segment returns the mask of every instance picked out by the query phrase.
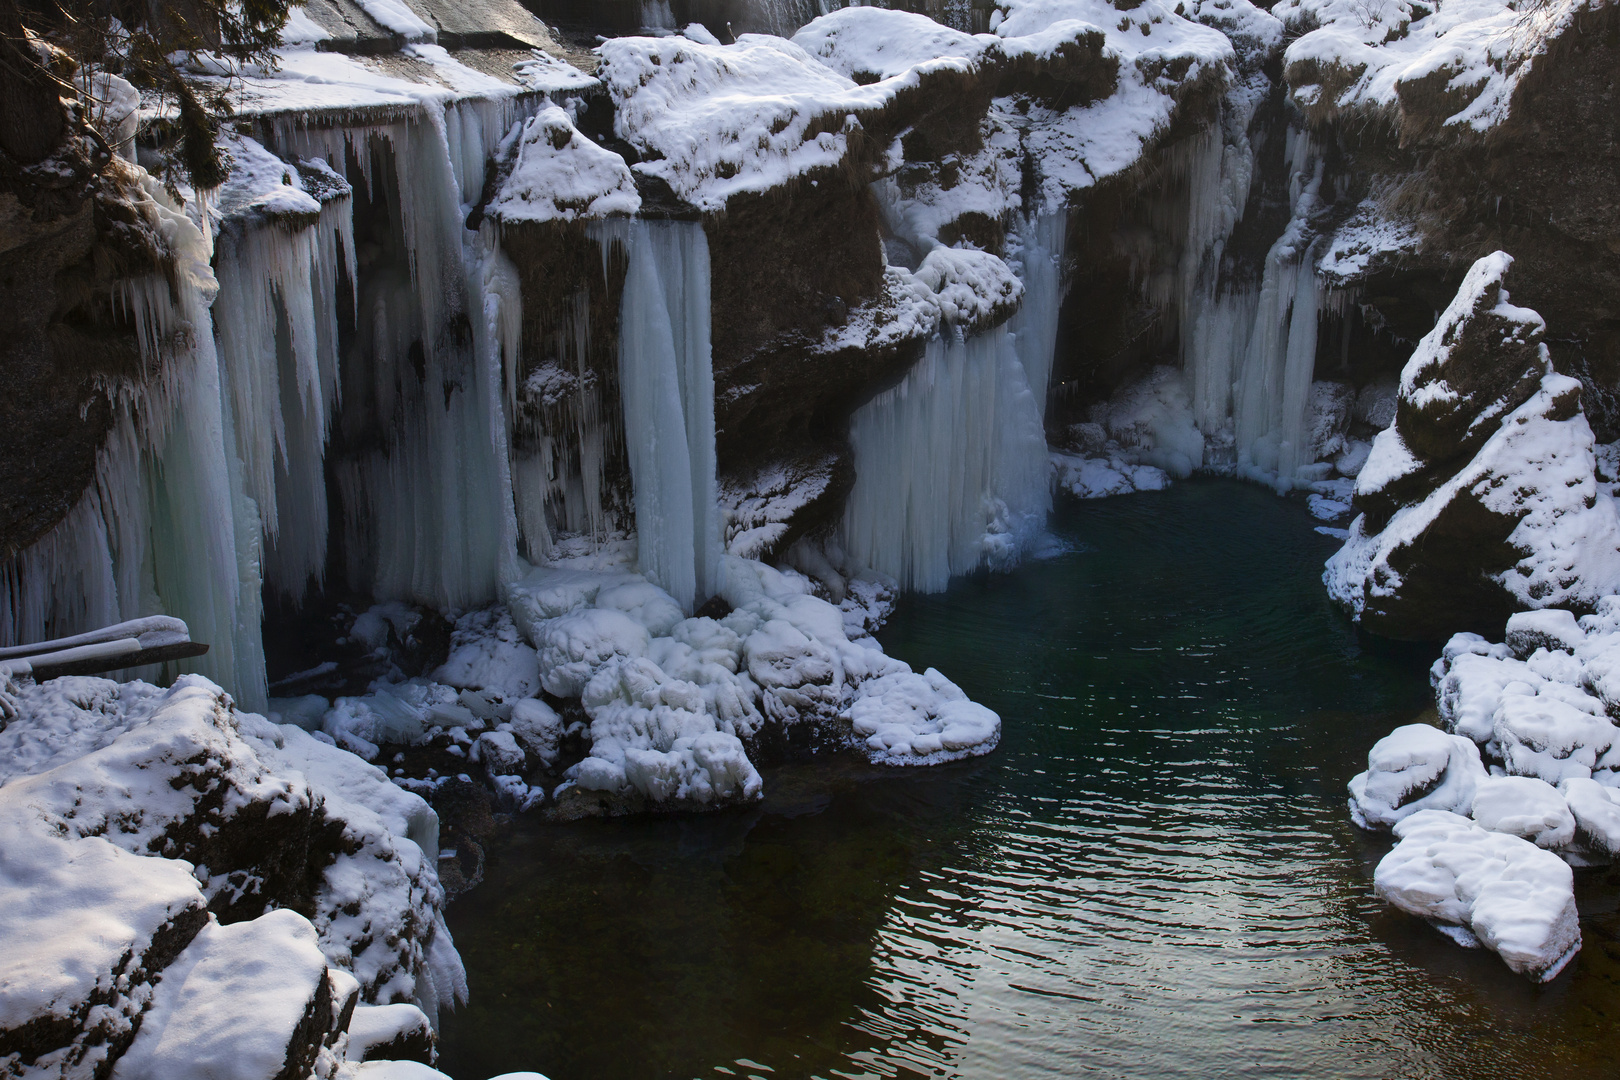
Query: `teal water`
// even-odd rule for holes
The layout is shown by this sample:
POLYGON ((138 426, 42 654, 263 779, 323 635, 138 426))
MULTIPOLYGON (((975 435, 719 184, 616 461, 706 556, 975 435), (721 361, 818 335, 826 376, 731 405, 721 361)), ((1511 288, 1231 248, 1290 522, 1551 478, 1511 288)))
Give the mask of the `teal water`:
POLYGON ((1342 790, 1375 740, 1431 706, 1426 670, 1434 649, 1369 648, 1325 600, 1318 573, 1336 542, 1317 534, 1302 505, 1235 482, 1194 481, 1160 492, 1059 507, 1051 531, 1067 550, 1009 573, 962 580, 943 595, 906 598, 881 636, 886 649, 919 667, 935 665, 1004 718, 1004 741, 991 757, 942 768, 894 771, 831 759, 769 771, 763 806, 694 818, 518 827, 492 854, 483 885, 451 907, 449 923, 469 969, 473 1003, 444 1019, 440 1066, 459 1080, 537 1068, 556 1080, 679 1077, 1502 1077, 1615 1075, 1612 1028, 1620 1010, 1615 890, 1599 875, 1582 878, 1584 952, 1554 984, 1533 988, 1484 953, 1464 951, 1371 897, 1370 870, 1387 846, 1348 824, 1342 790))

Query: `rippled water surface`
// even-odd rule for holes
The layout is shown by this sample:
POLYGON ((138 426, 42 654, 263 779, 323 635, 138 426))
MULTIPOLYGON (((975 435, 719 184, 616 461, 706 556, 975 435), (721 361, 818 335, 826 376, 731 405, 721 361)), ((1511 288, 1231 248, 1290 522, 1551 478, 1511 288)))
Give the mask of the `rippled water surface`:
POLYGON ((891 771, 833 759, 769 771, 763 806, 697 818, 519 827, 492 855, 484 884, 451 908, 450 923, 469 970, 474 1002, 445 1020, 441 1066, 460 1080, 537 1068, 556 1080, 750 1076, 1468 1077, 1613 1076, 1620 990, 1614 889, 1600 873, 1582 878, 1584 952, 1553 985, 1532 988, 1482 952, 1465 952, 1370 897, 1370 869, 1386 847, 1347 824, 1342 789, 1375 740, 1431 705, 1425 670, 1433 650, 1369 650, 1324 599, 1318 572, 1336 543, 1315 533, 1302 505, 1232 482, 1199 481, 1157 493, 1059 507, 1052 524, 1067 553, 905 601, 881 636, 887 649, 918 667, 935 665, 1004 718, 1002 746, 989 758, 939 769, 891 771))

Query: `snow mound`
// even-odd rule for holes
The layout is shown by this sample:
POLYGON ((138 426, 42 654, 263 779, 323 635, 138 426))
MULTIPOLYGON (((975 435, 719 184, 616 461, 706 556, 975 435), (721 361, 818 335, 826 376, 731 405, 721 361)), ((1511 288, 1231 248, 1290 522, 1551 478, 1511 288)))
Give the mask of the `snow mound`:
POLYGON ((644 155, 635 170, 666 181, 679 197, 705 211, 718 211, 737 193, 766 191, 812 171, 839 167, 849 152, 851 133, 861 129, 855 114, 883 108, 891 96, 890 87, 861 87, 817 61, 796 44, 772 36, 744 34, 732 46, 708 45, 682 37, 614 39, 601 44, 599 75, 615 105, 615 132, 644 155))
POLYGON ((1574 820, 1580 840, 1594 853, 1611 859, 1620 852, 1620 797, 1620 792, 1590 779, 1572 778, 1561 782, 1558 787, 1574 820))
POLYGON ((523 123, 512 170, 487 208, 490 215, 501 222, 570 221, 604 217, 615 214, 634 215, 642 204, 629 168, 620 155, 596 145, 577 131, 565 110, 554 105, 545 107, 523 123))
POLYGON ((863 737, 873 760, 882 763, 911 764, 953 760, 973 750, 981 753, 995 745, 1000 735, 1000 719, 994 712, 974 702, 935 669, 929 668, 922 675, 909 671, 892 672, 862 683, 847 711, 856 737, 863 737))
POLYGON ((1175 479, 1184 479, 1200 466, 1204 458, 1205 437, 1194 422, 1191 399, 1183 373, 1171 367, 1159 367, 1139 381, 1121 390, 1108 401, 1092 407, 1089 419, 1106 433, 1109 450, 1116 450, 1125 461, 1154 466, 1175 479))
POLYGON ((1461 816, 1442 810, 1424 810, 1394 826, 1400 842, 1376 867, 1373 883, 1378 894, 1397 908, 1436 923, 1462 927, 1472 933, 1484 946, 1498 953, 1511 969, 1541 983, 1554 978, 1581 945, 1571 870, 1559 857, 1517 837, 1486 830, 1461 816))
POLYGON ((941 59, 956 60, 975 66, 998 42, 992 35, 970 35, 943 25, 925 15, 906 11, 864 7, 848 7, 813 20, 793 36, 791 41, 831 69, 859 83, 870 83, 904 74, 913 68, 941 59))
POLYGON ((1529 841, 1542 848, 1554 849, 1566 846, 1575 839, 1576 822, 1563 795, 1543 780, 1525 776, 1492 776, 1479 781, 1472 804, 1471 815, 1476 824, 1489 831, 1506 833, 1529 841))
POLYGON ((915 273, 915 278, 933 294, 944 322, 950 325, 987 326, 997 314, 1010 314, 1023 295, 1023 283, 1005 262, 993 254, 970 248, 949 248, 941 246, 929 252, 915 273))
POLYGON ((1169 478, 1165 471, 1152 465, 1133 464, 1118 453, 1111 453, 1104 457, 1083 456, 1054 451, 1051 456, 1057 486, 1082 499, 1099 498, 1142 491, 1162 490, 1169 485, 1169 478))
POLYGON ((1349 781, 1351 817, 1363 828, 1389 828, 1413 814, 1430 808, 1460 813, 1468 811, 1474 802, 1477 785, 1487 778, 1477 746, 1469 739, 1446 733, 1427 725, 1413 724, 1399 728, 1375 744, 1368 756, 1368 769, 1349 781))
MULTIPOLYGON (((542 684, 559 697, 578 697, 588 719, 589 756, 563 774, 582 791, 643 799, 655 804, 709 806, 757 800, 763 783, 748 753, 768 739, 805 747, 856 748, 873 761, 891 764, 930 764, 989 752, 999 738, 1000 720, 934 670, 920 675, 883 653, 866 631, 866 617, 817 596, 809 577, 728 554, 720 597, 731 610, 721 618, 684 617, 668 595, 636 574, 539 567, 510 591, 513 608, 524 607, 537 644, 542 684)), ((513 738, 554 756, 561 724, 553 711, 540 703, 520 702, 511 713, 513 738)), ((863 612, 863 585, 882 585, 875 578, 841 575, 824 566, 823 576, 837 578, 863 612)))

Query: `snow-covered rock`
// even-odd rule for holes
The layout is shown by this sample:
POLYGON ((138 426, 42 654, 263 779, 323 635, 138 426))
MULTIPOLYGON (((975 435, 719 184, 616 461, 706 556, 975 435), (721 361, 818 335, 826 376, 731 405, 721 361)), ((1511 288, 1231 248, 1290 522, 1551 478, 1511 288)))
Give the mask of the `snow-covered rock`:
POLYGON ((1353 819, 1364 828, 1388 828, 1413 814, 1430 808, 1466 814, 1472 805, 1478 784, 1487 779, 1477 746, 1469 739, 1446 733, 1428 725, 1414 724, 1400 727, 1374 745, 1368 756, 1368 769, 1350 780, 1350 806, 1353 819))
POLYGON ((330 993, 326 966, 313 926, 299 914, 281 908, 246 922, 224 925, 209 923, 165 970, 134 1041, 112 1069, 112 1080, 267 1080, 306 1075, 311 1069, 330 1021, 330 993))
MULTIPOLYGON (((844 607, 815 595, 817 585, 801 573, 726 555, 720 597, 731 610, 721 618, 683 616, 669 596, 636 574, 539 567, 510 592, 512 605, 536 637, 543 685, 560 697, 578 697, 588 719, 589 756, 567 770, 558 797, 578 802, 605 797, 613 813, 643 805, 704 807, 757 800, 763 785, 749 751, 782 740, 794 745, 856 748, 876 762, 922 765, 989 752, 999 738, 1000 720, 934 670, 918 676, 906 664, 885 656, 869 636, 868 621, 881 619, 888 592, 878 578, 842 575, 818 549, 813 569, 845 590, 844 607)), ((513 710, 509 736, 543 758, 556 756, 562 721, 541 702, 519 701, 513 710)))
POLYGON ((465 975, 440 914, 444 896, 436 878, 437 818, 424 801, 390 783, 381 771, 299 728, 236 711, 218 687, 199 676, 184 676, 170 689, 96 679, 61 680, 11 691, 18 710, 0 735, 17 753, 0 768, 0 827, 7 835, 0 871, 0 1062, 44 1076, 104 1074, 117 1058, 121 1076, 183 1076, 207 1065, 210 1075, 270 1076, 320 1050, 337 1023, 328 1006, 341 983, 369 1001, 414 1000, 430 1015, 466 996, 465 975), (211 924, 210 910, 231 924, 211 924))
POLYGON ((1620 791, 1589 779, 1571 778, 1561 782, 1558 787, 1574 819, 1579 838, 1594 854, 1611 859, 1620 852, 1620 791))
POLYGON ((1081 499, 1099 498, 1141 491, 1161 490, 1169 485, 1169 477, 1163 470, 1154 466, 1130 463, 1119 452, 1097 457, 1070 454, 1053 451, 1052 460, 1057 487, 1081 499))
POLYGON ((1355 481, 1358 517, 1343 548, 1330 559, 1324 576, 1330 595, 1364 625, 1391 636, 1420 637, 1471 625, 1498 625, 1515 609, 1591 605, 1620 586, 1620 515, 1609 492, 1596 481, 1593 434, 1580 407, 1580 382, 1552 371, 1538 314, 1510 304, 1505 284, 1512 260, 1500 251, 1476 261, 1434 330, 1422 340, 1403 371, 1395 424, 1379 434, 1355 481))
POLYGON ((1511 969, 1541 983, 1555 977, 1581 945, 1571 870, 1563 860, 1519 837, 1487 830, 1461 816, 1442 810, 1423 810, 1398 823, 1393 829, 1400 842, 1378 863, 1373 880, 1378 894, 1397 908, 1439 924, 1464 928, 1486 947, 1498 953, 1511 969))
POLYGON ((1530 18, 1506 0, 1457 0, 1433 7, 1404 0, 1281 0, 1272 12, 1298 34, 1284 52, 1286 75, 1294 100, 1318 123, 1339 113, 1392 114, 1405 145, 1441 128, 1480 134, 1504 120, 1515 89, 1545 52, 1548 39, 1567 26, 1582 5, 1566 0, 1538 7, 1530 18))

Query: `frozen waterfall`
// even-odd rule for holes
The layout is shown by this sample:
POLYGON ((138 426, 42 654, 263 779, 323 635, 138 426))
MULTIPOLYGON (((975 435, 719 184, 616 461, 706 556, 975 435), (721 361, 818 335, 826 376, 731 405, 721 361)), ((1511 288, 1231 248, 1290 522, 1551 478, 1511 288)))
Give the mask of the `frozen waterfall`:
MULTIPOLYGON (((337 484, 343 564, 348 586, 381 598, 409 599, 443 608, 464 608, 493 600, 500 581, 514 574, 516 553, 502 372, 503 318, 484 289, 488 239, 464 227, 465 212, 483 188, 485 164, 494 147, 529 106, 509 99, 425 106, 404 121, 371 127, 317 128, 279 122, 273 147, 284 156, 321 159, 348 173, 369 213, 386 215, 387 236, 401 239, 403 252, 360 261, 355 282, 357 317, 353 342, 342 359, 341 398, 332 440, 343 452, 327 466, 337 484)), ((284 526, 277 538, 278 547, 288 542, 284 526)))
MULTIPOLYGON (((1318 209, 1323 163, 1305 132, 1290 127, 1286 132, 1291 219, 1266 256, 1258 286, 1230 287, 1219 282, 1219 250, 1235 218, 1201 238, 1208 254, 1183 273, 1181 316, 1182 355, 1193 402, 1193 419, 1205 437, 1203 467, 1224 470, 1285 490, 1309 482, 1299 469, 1311 463, 1306 437, 1306 414, 1314 371, 1322 292, 1314 267, 1316 248, 1310 217, 1318 209)), ((1189 197, 1195 207, 1220 202, 1232 170, 1218 167, 1194 170, 1189 197)))
POLYGON ((714 396, 710 334, 710 271, 707 239, 700 223, 638 220, 600 225, 605 255, 609 236, 622 245, 629 260, 620 315, 619 377, 627 452, 632 476, 639 565, 643 573, 670 593, 688 612, 714 594, 721 585, 721 527, 716 478, 714 396))
POLYGON ((176 262, 173 281, 157 275, 126 283, 118 300, 135 325, 144 363, 160 374, 145 387, 113 386, 114 426, 98 457, 94 482, 62 522, 0 569, 0 644, 26 643, 67 635, 145 615, 163 613, 184 619, 194 640, 208 642, 210 653, 182 665, 232 687, 246 707, 259 707, 266 693, 259 620, 260 512, 245 491, 240 459, 235 455, 232 405, 222 383, 209 309, 217 288, 208 236, 169 200, 157 180, 143 182, 158 226, 176 262))
POLYGON ((895 577, 905 589, 943 591, 950 578, 982 565, 1009 566, 1044 526, 1052 496, 1043 416, 1062 296, 1061 266, 1066 219, 1058 213, 1023 222, 1018 234, 1024 303, 1010 323, 965 339, 950 329, 927 344, 923 358, 897 387, 879 395, 855 413, 849 430, 857 474, 843 521, 842 547, 857 561, 895 577))

